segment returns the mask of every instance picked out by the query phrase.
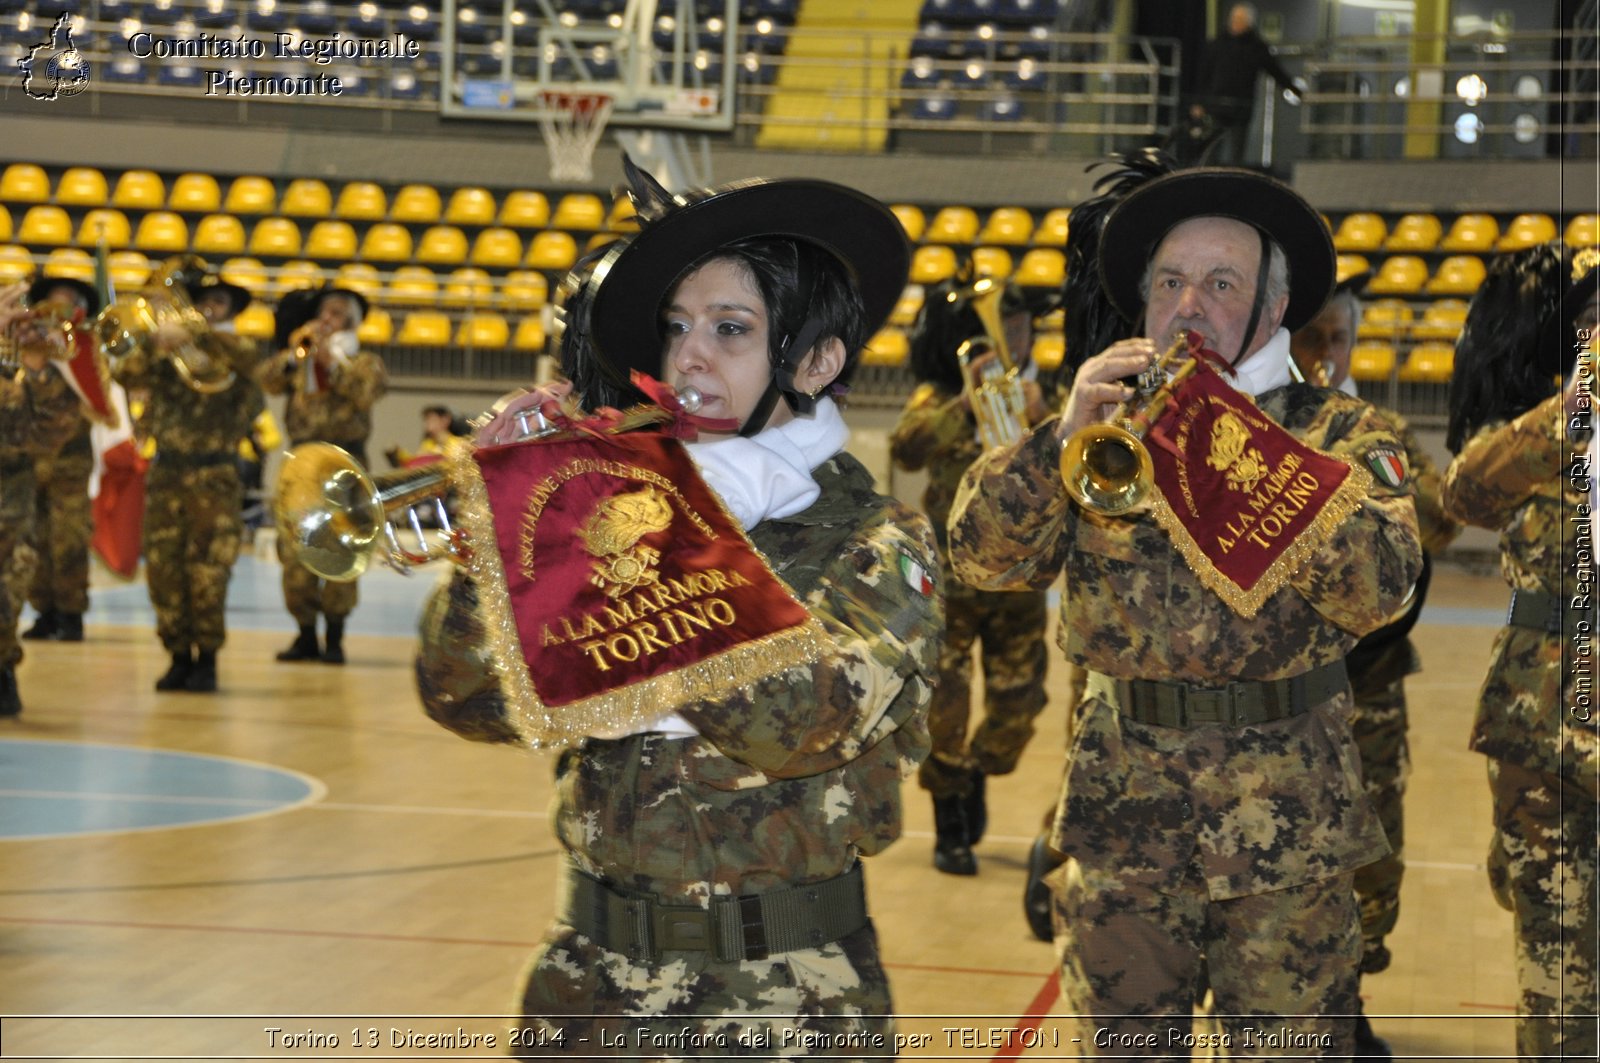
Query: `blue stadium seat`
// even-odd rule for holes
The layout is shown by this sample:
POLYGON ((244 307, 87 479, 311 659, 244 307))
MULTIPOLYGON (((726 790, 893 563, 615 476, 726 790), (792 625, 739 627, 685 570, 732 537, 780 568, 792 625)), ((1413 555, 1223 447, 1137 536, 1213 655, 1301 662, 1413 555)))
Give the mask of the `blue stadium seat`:
POLYGON ((941 23, 924 23, 910 45, 910 56, 928 55, 937 58, 960 53, 961 38, 957 37, 941 23))
POLYGON ((111 63, 97 71, 97 75, 108 81, 123 84, 142 84, 147 80, 148 72, 143 63, 137 58, 131 55, 123 54, 114 59, 111 63))
POLYGON ((958 93, 988 88, 990 77, 988 66, 978 61, 972 61, 963 65, 951 75, 952 86, 958 93))
POLYGON ((912 105, 911 117, 918 120, 935 121, 945 121, 954 117, 957 110, 957 101, 951 96, 930 96, 918 100, 912 105))
MULTIPOLYGON (((125 19, 137 17, 137 5, 127 0, 103 0, 99 5, 99 16, 102 21, 109 22, 119 22, 125 19)), ((0 8, 7 6, 0 3, 0 8)))
POLYGON ((1001 122, 1020 121, 1024 116, 1024 111, 1020 102, 1014 97, 1001 97, 1001 98, 985 102, 980 109, 980 118, 987 121, 1001 122))
POLYGON ((1015 65, 1007 67, 1001 74, 1001 82, 1013 92, 1030 92, 1043 91, 1047 86, 1047 77, 1032 59, 1024 59, 1015 65))
POLYGON ((198 67, 187 64, 162 63, 158 68, 158 83, 165 86, 182 87, 196 87, 204 83, 204 72, 198 67))
POLYGON ((333 72, 333 76, 337 76, 340 80, 342 88, 341 98, 358 98, 370 95, 374 90, 375 86, 373 77, 367 76, 367 71, 357 68, 344 68, 333 72))
POLYGON ((387 23, 383 16, 375 12, 369 16, 361 14, 358 9, 357 14, 348 18, 344 24, 345 32, 352 36, 365 39, 372 39, 387 36, 387 23))
POLYGON ((173 25, 187 14, 186 10, 175 0, 168 2, 156 2, 145 4, 141 16, 142 22, 165 26, 173 25))
POLYGON ((1014 25, 1053 25, 1058 13, 1058 0, 999 0, 997 7, 996 17, 1003 22, 1014 25))
POLYGON ((412 100, 420 98, 423 93, 423 82, 416 72, 411 70, 401 70, 394 73, 387 81, 385 96, 397 100, 412 100))
POLYGON ((943 73, 937 69, 931 57, 920 56, 913 60, 902 76, 901 85, 902 89, 919 90, 933 90, 946 80, 943 73))
POLYGON ((1036 25, 1030 27, 1025 37, 1007 46, 1006 53, 1021 58, 1029 58, 1041 61, 1048 61, 1051 57, 1051 43, 1049 39, 1050 27, 1046 25, 1036 25))
POLYGON ((780 19, 789 24, 793 24, 799 5, 800 0, 756 0, 754 15, 780 19))
POLYGON ((409 9, 406 17, 396 22, 393 30, 418 41, 434 41, 438 36, 440 31, 438 15, 426 10, 422 18, 416 18, 410 12, 416 10, 419 5, 409 9))
POLYGON ((788 33, 784 27, 770 20, 758 20, 743 37, 742 48, 746 51, 755 51, 764 54, 781 54, 786 49, 788 33))
POLYGON ((245 20, 247 26, 253 31, 273 33, 287 29, 289 25, 289 18, 286 12, 277 8, 265 9, 252 4, 245 20))
POLYGON ((337 26, 337 18, 330 9, 327 0, 308 0, 296 19, 296 25, 308 36, 327 36, 332 34, 337 26))
POLYGON ((919 17, 922 22, 935 21, 957 25, 966 25, 982 20, 975 0, 924 0, 919 17))
POLYGON ((764 60, 760 53, 750 52, 745 54, 740 63, 738 77, 741 82, 749 84, 772 85, 776 80, 779 67, 775 62, 764 60))
POLYGON ((463 6, 458 8, 455 35, 458 44, 487 44, 490 38, 491 26, 485 11, 475 6, 463 6))

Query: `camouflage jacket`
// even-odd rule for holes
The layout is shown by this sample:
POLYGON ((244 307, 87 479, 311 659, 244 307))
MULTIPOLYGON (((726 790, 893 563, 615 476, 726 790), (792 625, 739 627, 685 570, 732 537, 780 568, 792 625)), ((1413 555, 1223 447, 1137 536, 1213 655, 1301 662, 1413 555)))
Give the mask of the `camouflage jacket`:
POLYGON ((85 428, 86 422, 78 396, 61 372, 52 366, 47 365, 37 373, 19 368, 12 376, 0 378, 0 467, 28 462, 35 458, 53 455, 85 428))
POLYGON ((261 361, 258 371, 259 382, 268 395, 288 395, 285 426, 291 446, 310 441, 322 441, 348 446, 364 443, 370 434, 372 408, 387 390, 387 373, 384 362, 375 354, 363 350, 329 373, 326 388, 307 392, 304 384, 307 367, 299 363, 290 351, 284 350, 261 361))
POLYGON ((927 469, 928 481, 923 497, 923 506, 932 523, 941 554, 946 554, 948 547, 946 523, 962 474, 983 450, 976 436, 976 421, 962 405, 961 395, 951 396, 928 383, 922 383, 911 395, 890 437, 890 455, 895 464, 910 472, 927 469))
POLYGON ((205 395, 184 384, 171 359, 156 354, 143 345, 118 361, 113 375, 127 389, 146 389, 149 394, 140 426, 156 443, 158 462, 163 457, 219 455, 235 456, 239 441, 249 435, 253 421, 264 407, 264 398, 254 376, 259 357, 254 342, 228 333, 213 333, 205 339, 210 355, 225 362, 236 375, 231 385, 215 394, 205 395))
MULTIPOLYGON (((989 452, 968 471, 951 514, 950 533, 955 571, 968 582, 991 588, 1046 586, 1065 568, 1059 640, 1070 662, 1113 677, 1182 681, 1206 686, 1294 676, 1344 656, 1359 637, 1392 616, 1419 573, 1421 557, 1409 484, 1390 490, 1379 485, 1252 619, 1243 619, 1201 584, 1147 510, 1112 519, 1081 512, 1065 492, 1058 474, 1057 422, 1051 418, 1013 447, 989 452)), ((1344 692, 1308 713, 1259 726, 1167 728, 1138 724, 1093 695, 1075 707, 1074 736, 1052 843, 1081 862, 1151 888, 1175 891, 1197 854, 1213 898, 1235 897, 1302 884, 1365 865, 1388 849, 1380 826, 1365 797, 1348 725, 1349 695, 1344 692)), ((1378 449, 1400 449, 1389 425, 1364 402, 1329 390, 1291 384, 1258 397, 1259 407, 1307 444, 1356 464, 1378 449)))
POLYGON ((1443 501, 1447 511, 1464 522, 1500 531, 1501 572, 1510 587, 1555 595, 1569 606, 1564 635, 1508 625, 1497 633, 1470 743, 1473 750, 1532 770, 1592 781, 1600 767, 1593 713, 1594 640, 1593 550, 1592 533, 1573 518, 1587 511, 1588 495, 1567 474, 1586 459, 1587 436, 1564 436, 1562 398, 1559 393, 1515 419, 1485 426, 1460 450, 1444 476, 1443 501), (1588 579, 1579 583, 1576 560, 1588 555, 1588 579), (1589 637, 1584 639, 1579 623, 1589 623, 1589 637), (1582 674, 1586 690, 1577 689, 1582 674))
MULTIPOLYGON (((822 494, 808 510, 787 519, 762 522, 750 538, 828 632, 833 648, 814 666, 787 670, 722 701, 694 704, 679 713, 697 728, 698 737, 670 738, 653 732, 614 740, 589 739, 560 755, 554 821, 561 841, 581 866, 624 887, 706 903, 708 894, 749 894, 837 875, 859 855, 877 853, 901 833, 901 783, 929 752, 926 718, 942 628, 941 598, 917 576, 933 570, 933 538, 924 518, 873 491, 870 474, 853 457, 842 453, 814 471, 822 494)), ((477 649, 483 645, 472 582, 460 574, 430 600, 423 617, 417 675, 425 710, 444 726, 474 740, 515 742, 502 692, 477 649)))

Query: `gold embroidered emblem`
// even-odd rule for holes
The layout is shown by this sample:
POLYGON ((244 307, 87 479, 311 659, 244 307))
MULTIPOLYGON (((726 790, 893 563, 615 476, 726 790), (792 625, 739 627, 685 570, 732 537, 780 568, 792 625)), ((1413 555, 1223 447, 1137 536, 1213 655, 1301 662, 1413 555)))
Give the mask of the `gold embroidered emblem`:
POLYGON ((1267 473, 1267 464, 1259 448, 1249 446, 1250 430, 1238 416, 1231 412, 1226 412, 1217 419, 1214 426, 1208 463, 1215 470, 1224 471, 1230 489, 1251 493, 1267 473))
POLYGON ((1584 279, 1600 262, 1600 248, 1590 247, 1578 251, 1574 257, 1571 274, 1572 284, 1584 279))
POLYGON ((660 552, 639 542, 644 536, 667 529, 672 521, 671 499, 651 485, 638 491, 614 496, 603 501, 579 531, 585 550, 595 558, 591 581, 613 599, 646 584, 658 582, 659 574, 653 567, 660 558, 660 552))

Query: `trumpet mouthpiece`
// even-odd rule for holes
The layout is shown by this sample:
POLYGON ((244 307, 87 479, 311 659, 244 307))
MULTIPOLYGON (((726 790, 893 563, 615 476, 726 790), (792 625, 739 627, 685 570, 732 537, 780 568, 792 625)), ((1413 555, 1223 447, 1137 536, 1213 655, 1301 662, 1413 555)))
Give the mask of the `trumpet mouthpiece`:
POLYGON ((684 413, 693 414, 697 412, 703 403, 703 396, 694 386, 686 386, 677 392, 677 398, 684 413))

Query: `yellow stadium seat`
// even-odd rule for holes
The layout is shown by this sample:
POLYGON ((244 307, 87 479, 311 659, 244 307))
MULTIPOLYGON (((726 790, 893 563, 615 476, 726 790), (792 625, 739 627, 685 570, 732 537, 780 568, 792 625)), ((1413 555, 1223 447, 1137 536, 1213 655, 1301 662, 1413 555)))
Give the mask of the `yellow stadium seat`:
POLYGON ((1371 302, 1365 307, 1358 330, 1358 339, 1372 338, 1394 342, 1401 338, 1411 323, 1414 313, 1409 303, 1403 300, 1394 298, 1383 298, 1371 302))
POLYGON ((453 265, 465 262, 468 251, 468 241, 462 230, 454 225, 439 225, 430 227, 424 231, 417 245, 414 258, 417 262, 430 264, 453 265))
POLYGON ((252 257, 238 256, 225 260, 219 268, 220 276, 230 283, 236 284, 253 292, 259 292, 267 289, 267 272, 261 261, 252 257))
POLYGON ((473 240, 469 260, 474 265, 492 268, 512 268, 521 264, 523 252, 522 241, 515 231, 506 227, 496 226, 481 230, 473 240))
POLYGON ((304 252, 308 256, 321 261, 345 261, 355 258, 358 246, 357 236, 354 229, 348 222, 334 219, 324 219, 314 223, 306 236, 304 252))
POLYGON ((385 302, 406 306, 418 305, 427 306, 437 303, 439 295, 439 282, 434 272, 426 267, 410 265, 397 268, 390 278, 385 302))
POLYGON ((9 209, 0 203, 0 243, 8 243, 13 237, 13 222, 9 209))
POLYGON ((529 244, 525 265, 547 271, 567 270, 571 268, 577 257, 577 243, 570 234, 556 230, 546 230, 537 234, 529 244))
POLYGON ((383 345, 391 342, 393 335, 393 321, 388 311, 379 307, 372 307, 364 317, 357 331, 358 340, 363 344, 383 345))
POLYGON ((390 205, 390 217, 392 221, 425 224, 429 224, 439 221, 442 209, 440 193, 432 185, 418 184, 407 184, 397 191, 390 205))
POLYGON ((385 218, 388 212, 387 196, 379 185, 370 181, 353 181, 344 185, 340 190, 333 212, 338 218, 376 221, 385 218))
POLYGON ((98 168, 79 166, 69 168, 63 172, 57 183, 55 191, 55 202, 63 205, 96 207, 106 205, 110 188, 104 175, 98 168))
POLYGON ((507 274, 501 292, 502 306, 507 310, 517 312, 538 311, 548 302, 548 280, 544 273, 535 270, 517 269, 507 274))
POLYGON ((1370 263, 1366 256, 1354 253, 1341 253, 1336 255, 1336 276, 1340 278, 1347 278, 1363 272, 1371 271, 1370 263))
POLYGON ((991 212, 977 238, 981 243, 1011 246, 1026 245, 1030 241, 1034 225, 1032 215, 1026 209, 1015 207, 1000 207, 991 212))
POLYGON ((275 316, 270 308, 258 300, 252 300, 241 313, 233 319, 234 330, 241 336, 252 339, 265 340, 273 337, 275 328, 275 316))
POLYGON ((887 327, 877 332, 868 342, 862 354, 861 364, 871 366, 902 366, 909 358, 909 341, 905 332, 899 328, 887 327))
POLYGON ((496 206, 493 196, 486 188, 471 186, 456 188, 448 198, 443 221, 453 225, 492 225, 496 215, 496 206))
POLYGON ((1018 285, 1025 287, 1059 288, 1064 281, 1065 267, 1065 257, 1062 251, 1052 248, 1034 248, 1025 252, 1012 278, 1018 285))
POLYGON ((334 287, 340 287, 355 291, 368 298, 370 303, 379 299, 383 284, 377 268, 368 263, 354 262, 347 262, 339 267, 333 281, 334 287))
POLYGON ((1428 341, 1413 348, 1399 371, 1399 379, 1406 382, 1421 383, 1447 383, 1453 373, 1454 347, 1450 344, 1428 341))
POLYGON ((541 350, 546 346, 546 334, 543 321, 539 315, 529 315, 519 320, 511 345, 518 349, 541 350))
POLYGON ((95 273, 95 264, 88 252, 80 248, 70 247, 60 247, 50 252, 40 272, 41 276, 71 278, 93 284, 95 273))
POLYGON ((1361 341, 1352 349, 1350 372, 1352 377, 1358 381, 1386 381, 1392 376, 1397 358, 1394 345, 1379 341, 1361 341))
POLYGON ((15 237, 19 243, 38 246, 58 246, 72 243, 73 232, 71 219, 62 207, 41 204, 29 207, 23 215, 15 237))
POLYGON ((277 209, 286 216, 323 218, 332 213, 332 194, 325 182, 312 178, 298 178, 291 181, 285 189, 277 209))
POLYGON ((462 320, 457 333, 456 344, 469 348, 497 348, 506 346, 510 340, 510 331, 509 324, 503 316, 493 313, 478 312, 470 314, 462 320))
POLYGON ((918 206, 907 204, 896 204, 889 207, 900 222, 906 234, 907 240, 912 244, 916 244, 921 241, 926 228, 926 219, 922 210, 918 206))
POLYGON ((501 205, 497 222, 503 226, 538 229, 548 227, 550 210, 547 198, 543 193, 535 190, 516 190, 508 193, 501 205))
POLYGON ((623 234, 612 232, 595 232, 585 242, 583 254, 589 255, 617 241, 623 234))
POLYGON ((256 222, 252 230, 248 246, 249 253, 254 256, 291 257, 300 254, 302 245, 301 233, 296 223, 291 219, 276 216, 262 218, 256 222))
POLYGON ((1332 236, 1336 251, 1367 252, 1379 250, 1387 236, 1387 226, 1378 214, 1370 212, 1355 212, 1344 217, 1332 236))
POLYGON ((113 285, 118 292, 130 292, 141 288, 145 285, 152 270, 152 263, 146 255, 136 250, 122 250, 111 252, 107 257, 107 267, 113 285))
POLYGON ((321 287, 325 280, 325 272, 318 263, 304 259, 293 259, 282 264, 277 271, 275 279, 277 288, 281 292, 321 287))
POLYGON ((955 253, 950 247, 939 245, 924 245, 916 249, 913 255, 909 276, 911 282, 927 285, 936 284, 953 276, 957 266, 955 253))
POLYGON ((149 212, 140 219, 135 231, 133 243, 139 250, 176 253, 187 250, 190 242, 188 226, 181 216, 173 212, 163 210, 149 212))
POLYGON ((132 226, 125 213, 117 208, 96 208, 86 212, 79 224, 76 241, 79 246, 94 247, 103 239, 107 248, 126 248, 132 243, 132 226))
POLYGON ((445 277, 441 304, 447 307, 462 308, 486 308, 492 303, 495 292, 493 280, 484 269, 469 266, 453 270, 445 277))
POLYGON ((19 162, 8 165, 0 177, 0 201, 16 204, 49 202, 51 195, 49 180, 45 170, 39 165, 19 162))
POLYGON ((32 257, 26 249, 16 244, 0 246, 0 283, 12 283, 29 277, 35 272, 32 257))
POLYGON ((944 244, 971 244, 976 238, 979 227, 976 214, 971 208, 952 204, 937 211, 924 232, 924 240, 929 243, 944 244))
POLYGON ((277 195, 273 183, 264 176, 238 176, 230 184, 222 207, 230 213, 243 215, 272 213, 276 209, 277 195))
POLYGON ((606 212, 598 196, 590 193, 569 193, 561 198, 556 207, 550 225, 555 228, 571 231, 597 231, 605 228, 606 212))
POLYGON ((1461 214, 1455 218, 1439 245, 1438 250, 1446 252, 1486 252, 1492 249, 1499 236, 1499 225, 1491 215, 1476 212, 1461 214))
POLYGON ((1427 282, 1425 289, 1429 294, 1444 295, 1471 295, 1482 284, 1486 271, 1482 259, 1475 255, 1450 255, 1441 262, 1435 275, 1427 282))
POLYGON ((446 314, 435 311, 411 311, 404 319, 394 342, 398 344, 429 345, 443 346, 449 344, 451 339, 451 320, 446 314))
POLYGON ((155 210, 164 206, 166 198, 164 181, 153 170, 126 170, 120 175, 112 192, 111 205, 120 208, 155 210))
POLYGON ((1070 208, 1054 208, 1047 212, 1036 229, 1033 238, 1036 246, 1063 248, 1066 244, 1069 228, 1070 208))
POLYGON ((1031 358, 1040 370, 1048 372, 1057 369, 1064 357, 1064 335, 1059 332, 1042 332, 1035 337, 1031 351, 1031 358))
POLYGON ((1065 325, 1065 312, 1062 307, 1056 306, 1047 313, 1035 319, 1034 325, 1037 332, 1064 331, 1065 325))
POLYGON ((605 228, 610 232, 621 233, 638 231, 639 225, 636 215, 636 209, 630 199, 624 195, 615 199, 606 219, 605 228))
POLYGON ((904 288, 889 316, 888 324, 902 328, 910 328, 915 322, 917 316, 925 302, 925 288, 919 284, 907 284, 904 288))
POLYGON ((973 249, 970 258, 974 278, 989 277, 999 279, 1004 279, 1010 276, 1014 267, 1012 257, 1008 251, 998 247, 978 247, 973 249))
POLYGON ((1434 250, 1442 236, 1442 225, 1437 216, 1430 213, 1407 213, 1397 220, 1394 227, 1384 242, 1384 249, 1390 251, 1425 253, 1434 250))
POLYGON ((412 257, 413 243, 410 231, 398 223, 386 222, 373 225, 363 235, 359 254, 362 259, 378 262, 408 262, 412 257))
POLYGON ((190 172, 181 174, 174 179, 166 204, 169 209, 182 212, 205 213, 219 211, 222 205, 222 194, 216 179, 209 174, 190 172))
POLYGON ((243 253, 246 247, 246 236, 243 224, 237 217, 227 214, 210 214, 201 218, 195 227, 192 248, 195 252, 203 254, 222 254, 229 255, 243 253))
POLYGON ((1376 274, 1367 287, 1369 293, 1381 295, 1387 294, 1406 295, 1420 292, 1428 276, 1427 266, 1420 257, 1412 255, 1392 255, 1382 261, 1376 274))
POLYGON ((1412 339, 1416 341, 1434 341, 1454 344, 1459 337, 1465 322, 1468 305, 1466 300, 1458 298, 1443 298, 1435 301, 1426 308, 1420 320, 1415 323, 1411 331, 1412 339))
POLYGON ((1503 252, 1523 249, 1556 239, 1557 229, 1554 219, 1544 213, 1523 213, 1513 218, 1495 245, 1495 250, 1503 252))
POLYGON ((1567 225, 1564 234, 1564 238, 1568 245, 1575 248, 1600 245, 1600 214, 1588 213, 1574 216, 1567 225))

